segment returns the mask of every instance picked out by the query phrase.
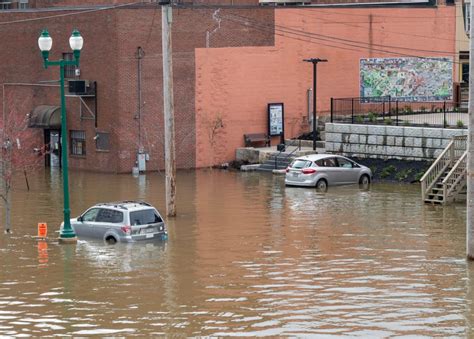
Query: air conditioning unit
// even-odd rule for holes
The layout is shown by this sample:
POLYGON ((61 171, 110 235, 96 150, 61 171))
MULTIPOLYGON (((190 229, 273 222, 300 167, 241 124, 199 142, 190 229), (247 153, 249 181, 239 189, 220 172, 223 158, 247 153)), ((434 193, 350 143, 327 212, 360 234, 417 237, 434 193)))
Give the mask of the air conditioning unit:
POLYGON ((70 80, 68 81, 68 85, 69 93, 72 94, 83 95, 88 93, 89 83, 88 81, 84 80, 70 80))

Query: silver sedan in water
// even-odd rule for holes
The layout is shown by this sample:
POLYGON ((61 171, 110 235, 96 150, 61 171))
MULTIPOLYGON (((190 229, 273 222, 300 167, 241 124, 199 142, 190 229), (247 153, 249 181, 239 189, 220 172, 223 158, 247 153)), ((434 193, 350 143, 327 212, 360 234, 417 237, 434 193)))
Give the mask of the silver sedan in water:
POLYGON ((315 154, 295 158, 286 170, 285 184, 293 186, 305 186, 316 187, 319 189, 327 189, 329 185, 351 184, 358 183, 364 185, 370 184, 372 177, 372 171, 367 167, 359 164, 352 160, 342 156, 326 154, 315 154))

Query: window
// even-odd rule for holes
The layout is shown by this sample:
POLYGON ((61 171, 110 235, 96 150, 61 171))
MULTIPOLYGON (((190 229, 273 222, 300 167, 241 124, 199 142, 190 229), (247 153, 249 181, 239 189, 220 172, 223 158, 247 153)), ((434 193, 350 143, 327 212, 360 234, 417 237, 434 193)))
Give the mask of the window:
POLYGON ((85 222, 88 222, 95 221, 96 218, 99 211, 99 209, 97 208, 93 208, 88 211, 82 216, 82 220, 85 222))
POLYGON ((19 0, 18 7, 20 9, 25 9, 29 8, 29 0, 19 0))
POLYGON ((469 63, 461 63, 461 70, 462 74, 461 76, 462 82, 467 83, 469 83, 469 63))
POLYGON ((321 167, 337 167, 335 162, 335 158, 327 158, 325 159, 321 159, 317 161, 316 162, 317 165, 321 167))
POLYGON ((0 10, 6 10, 11 9, 11 0, 0 0, 0 10))
MULTIPOLYGON (((75 78, 75 74, 76 66, 74 65, 65 65, 64 68, 64 74, 65 78, 67 78, 71 79, 75 78)), ((63 53, 63 60, 68 61, 72 61, 74 60, 74 56, 72 52, 67 52, 69 53, 63 53)))
POLYGON ((108 209, 100 209, 100 211, 96 219, 97 222, 118 223, 124 222, 123 221, 123 213, 119 211, 108 209))
POLYGON ((154 209, 144 209, 146 210, 142 210, 131 212, 130 215, 130 221, 132 225, 142 225, 158 223, 162 222, 162 220, 159 215, 158 215, 154 209))
POLYGON ((346 168, 352 168, 353 166, 352 162, 351 162, 348 160, 342 158, 338 158, 338 161, 339 167, 346 168))
POLYGON ((109 140, 109 133, 101 132, 97 132, 95 137, 96 145, 96 149, 99 150, 107 151, 110 149, 109 140))
POLYGON ((311 166, 311 162, 309 161, 304 160, 300 160, 296 159, 297 160, 294 160, 290 166, 290 167, 298 169, 300 169, 311 166))
POLYGON ((72 130, 71 132, 70 130, 71 146, 71 154, 74 155, 81 155, 85 156, 86 154, 85 135, 85 131, 72 130))

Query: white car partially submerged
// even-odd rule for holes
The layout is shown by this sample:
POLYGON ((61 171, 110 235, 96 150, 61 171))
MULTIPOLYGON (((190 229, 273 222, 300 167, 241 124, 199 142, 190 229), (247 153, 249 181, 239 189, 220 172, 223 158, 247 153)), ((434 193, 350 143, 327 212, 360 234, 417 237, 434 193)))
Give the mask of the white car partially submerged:
POLYGON ((369 185, 372 179, 372 173, 369 168, 343 156, 327 154, 315 154, 295 158, 286 170, 285 184, 291 186, 300 186, 315 187, 324 191, 329 186, 347 184, 356 184, 369 185))

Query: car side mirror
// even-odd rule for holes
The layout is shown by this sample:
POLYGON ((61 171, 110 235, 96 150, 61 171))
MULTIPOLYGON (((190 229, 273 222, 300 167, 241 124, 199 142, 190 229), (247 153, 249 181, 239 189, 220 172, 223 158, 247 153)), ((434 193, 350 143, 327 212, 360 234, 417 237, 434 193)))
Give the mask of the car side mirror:
POLYGON ((84 217, 80 216, 76 219, 80 222, 83 222, 83 218, 84 217))

